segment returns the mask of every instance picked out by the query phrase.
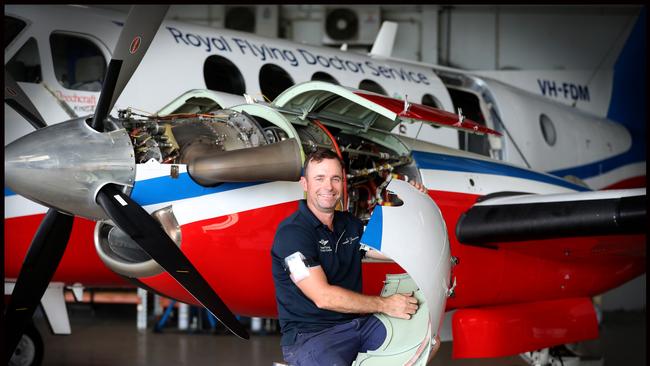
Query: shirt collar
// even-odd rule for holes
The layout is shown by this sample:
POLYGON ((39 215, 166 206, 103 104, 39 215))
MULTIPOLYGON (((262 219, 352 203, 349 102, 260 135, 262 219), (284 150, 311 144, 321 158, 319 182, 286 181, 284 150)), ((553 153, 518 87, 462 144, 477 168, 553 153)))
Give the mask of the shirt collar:
MULTIPOLYGON (((315 227, 322 226, 326 227, 314 214, 309 208, 305 199, 299 200, 299 210, 305 219, 315 227)), ((341 212, 335 210, 334 214, 333 223, 334 232, 340 232, 344 229, 345 225, 344 221, 337 219, 341 212)))
POLYGON ((323 225, 321 221, 317 218, 309 208, 305 199, 299 201, 299 210, 303 217, 310 223, 315 227, 318 227, 319 225, 323 225))

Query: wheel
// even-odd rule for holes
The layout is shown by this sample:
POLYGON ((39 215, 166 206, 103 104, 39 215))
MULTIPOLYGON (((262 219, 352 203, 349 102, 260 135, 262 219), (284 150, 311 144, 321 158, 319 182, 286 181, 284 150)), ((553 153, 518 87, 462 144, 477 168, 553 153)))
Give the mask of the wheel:
POLYGON ((43 342, 40 334, 32 322, 26 326, 25 331, 9 363, 10 366, 37 366, 41 364, 44 350, 43 342))

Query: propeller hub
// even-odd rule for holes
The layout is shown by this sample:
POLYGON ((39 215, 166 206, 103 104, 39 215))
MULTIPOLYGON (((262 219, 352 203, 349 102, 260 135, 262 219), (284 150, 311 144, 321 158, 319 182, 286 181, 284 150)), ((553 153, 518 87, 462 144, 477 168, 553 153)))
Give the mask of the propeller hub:
POLYGON ((5 184, 14 192, 46 206, 68 213, 95 220, 108 218, 101 207, 95 201, 97 193, 104 185, 111 183, 129 187, 133 186, 136 166, 133 147, 126 131, 122 129, 108 132, 100 133, 90 128, 86 122, 87 116, 40 129, 17 140, 5 147, 5 184))

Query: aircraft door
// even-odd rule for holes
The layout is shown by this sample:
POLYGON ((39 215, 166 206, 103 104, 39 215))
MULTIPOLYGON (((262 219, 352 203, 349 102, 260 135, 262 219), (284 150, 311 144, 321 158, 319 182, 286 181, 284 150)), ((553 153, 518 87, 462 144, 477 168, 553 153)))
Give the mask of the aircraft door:
MULTIPOLYGON (((456 110, 461 109, 464 116, 484 126, 486 125, 485 117, 481 109, 479 99, 475 94, 468 92, 451 88, 449 88, 449 91, 456 110)), ((459 141, 459 148, 463 150, 472 152, 487 156, 490 156, 490 146, 487 136, 483 135, 469 134, 460 130, 458 135, 459 141)))

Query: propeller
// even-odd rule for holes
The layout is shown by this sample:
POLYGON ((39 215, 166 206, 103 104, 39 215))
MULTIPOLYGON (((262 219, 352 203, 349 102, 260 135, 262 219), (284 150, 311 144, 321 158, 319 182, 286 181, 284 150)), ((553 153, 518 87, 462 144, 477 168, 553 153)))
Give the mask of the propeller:
POLYGON ((103 131, 102 125, 104 120, 112 108, 146 53, 170 5, 139 5, 132 8, 127 18, 115 48, 112 59, 109 63, 91 127, 99 132, 103 131))
POLYGON ((6 311, 6 364, 10 361, 12 355, 21 338, 25 328, 39 303, 65 251, 71 232, 74 217, 59 212, 54 209, 50 209, 41 223, 29 248, 15 286, 6 311))
MULTIPOLYGON (((248 333, 190 262, 151 216, 138 204, 112 185, 106 185, 97 194, 97 202, 111 219, 198 300, 207 308, 229 329, 242 338, 249 339, 248 333)), ((50 208, 32 242, 16 284, 6 314, 7 318, 6 359, 8 363, 21 337, 26 324, 32 316, 65 251, 72 227, 73 217, 50 208)), ((110 62, 99 99, 96 112, 90 126, 99 132, 103 131, 103 123, 143 57, 160 25, 169 6, 134 6, 129 15, 117 43, 113 58, 110 62)), ((47 127, 42 117, 21 89, 5 70, 5 101, 37 129, 47 127)))
MULTIPOLYGON (((6 364, 10 361, 12 355, 22 336, 26 325, 32 317, 65 251, 70 235, 74 217, 60 212, 54 209, 49 209, 38 229, 29 248, 5 313, 7 330, 5 343, 6 351, 6 364)), ((30 123, 34 128, 39 129, 47 126, 42 117, 26 95, 9 73, 5 69, 5 102, 14 109, 30 123)))
POLYGON ((10 74, 9 74, 5 68, 5 102, 28 121, 35 129, 43 128, 47 126, 39 112, 16 82, 10 74))
POLYGON ((241 338, 249 339, 248 333, 223 302, 174 242, 161 227, 159 223, 148 214, 141 206, 119 190, 115 185, 106 185, 99 192, 97 196, 97 202, 118 227, 129 236, 150 256, 199 301, 231 331, 241 338))

